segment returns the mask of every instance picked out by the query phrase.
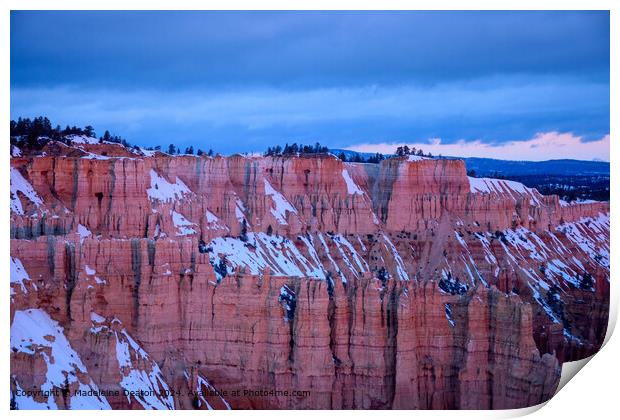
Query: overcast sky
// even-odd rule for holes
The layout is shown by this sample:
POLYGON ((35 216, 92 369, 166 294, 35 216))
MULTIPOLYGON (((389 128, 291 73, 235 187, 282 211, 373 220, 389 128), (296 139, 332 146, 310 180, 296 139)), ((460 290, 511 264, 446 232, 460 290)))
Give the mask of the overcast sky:
POLYGON ((33 12, 11 12, 11 118, 47 115, 54 124, 93 125, 99 135, 107 129, 139 145, 191 145, 224 153, 262 151, 269 145, 297 142, 319 142, 334 148, 391 152, 395 144, 414 144, 434 153, 538 160, 552 158, 609 159, 609 12, 163 12, 33 12))

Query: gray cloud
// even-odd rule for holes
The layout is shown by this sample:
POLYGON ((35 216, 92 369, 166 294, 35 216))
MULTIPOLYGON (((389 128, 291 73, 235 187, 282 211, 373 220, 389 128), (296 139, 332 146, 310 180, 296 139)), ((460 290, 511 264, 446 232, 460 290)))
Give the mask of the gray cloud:
POLYGON ((366 143, 421 142, 440 137, 444 143, 475 140, 490 144, 529 138, 540 132, 570 132, 587 142, 609 134, 609 12, 107 12, 11 12, 11 117, 46 115, 59 124, 94 125, 100 132, 107 128, 138 144, 204 145, 225 152, 266 149, 267 145, 295 141, 319 141, 332 147, 366 143))
POLYGON ((11 66, 14 86, 67 84, 113 87, 145 87, 202 86, 213 89, 252 85, 297 88, 379 84, 432 83, 483 77, 495 74, 569 74, 606 81, 609 76, 609 14, 604 12, 156 12, 13 12, 11 16, 11 66))

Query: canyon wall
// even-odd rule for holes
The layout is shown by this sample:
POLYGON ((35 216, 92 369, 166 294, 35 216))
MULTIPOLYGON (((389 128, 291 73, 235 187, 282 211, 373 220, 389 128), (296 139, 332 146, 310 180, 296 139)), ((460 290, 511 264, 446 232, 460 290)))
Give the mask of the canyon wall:
POLYGON ((563 362, 590 356, 601 347, 607 326, 609 286, 609 203, 566 203, 512 181, 468 177, 463 161, 409 157, 389 159, 377 165, 344 163, 329 154, 287 157, 208 157, 131 151, 119 145, 99 144, 73 146, 49 143, 43 154, 11 158, 11 404, 24 408, 293 408, 493 409, 525 407, 547 401, 555 392, 563 362), (74 394, 81 389, 108 391, 113 395, 81 397, 74 394), (24 395, 20 390, 59 390, 56 396, 24 395))

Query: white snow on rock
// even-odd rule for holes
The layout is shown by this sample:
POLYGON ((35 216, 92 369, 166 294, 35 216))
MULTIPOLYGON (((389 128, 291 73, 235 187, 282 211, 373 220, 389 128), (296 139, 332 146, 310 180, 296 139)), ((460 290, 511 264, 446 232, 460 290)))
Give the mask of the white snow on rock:
POLYGON ((524 184, 514 181, 489 178, 477 178, 468 176, 471 193, 479 193, 488 194, 492 193, 501 194, 507 194, 512 196, 523 195, 528 196, 535 204, 540 205, 541 203, 539 198, 540 194, 536 189, 526 187, 524 184))
POLYGON ((347 284, 347 279, 345 275, 335 261, 331 255, 329 247, 326 242, 321 232, 318 232, 317 236, 319 239, 321 243, 326 256, 331 263, 336 273, 341 276, 341 281, 343 284, 347 284))
POLYGON ((531 260, 544 261, 549 258, 548 251, 544 244, 536 234, 523 227, 517 227, 515 230, 509 229, 504 230, 503 232, 507 241, 521 253, 521 249, 525 251, 531 260), (542 246, 538 247, 537 245, 543 244, 542 246))
POLYGON ((102 316, 94 312, 91 312, 91 321, 98 323, 102 323, 105 322, 105 318, 102 316))
POLYGON ((177 178, 175 183, 171 183, 159 175, 155 170, 151 169, 150 172, 150 186, 147 190, 148 197, 152 200, 157 200, 165 202, 172 201, 183 198, 186 194, 191 194, 192 192, 180 178, 177 178))
POLYGON ((139 151, 146 157, 151 157, 155 155, 158 151, 156 150, 150 150, 140 147, 139 146, 139 151))
MULTIPOLYGON (((469 264, 471 264, 471 268, 475 271, 477 277, 482 283, 487 288, 488 284, 479 271, 472 255, 463 237, 461 232, 455 231, 455 236, 457 240, 464 249, 465 253, 461 254, 461 258, 463 265, 466 270, 471 282, 472 286, 474 286, 476 277, 475 278, 470 268, 469 264)), ((488 256, 485 256, 488 262, 488 256)))
POLYGON ((339 234, 337 234, 330 237, 336 245, 341 255, 343 261, 354 275, 355 277, 359 277, 360 274, 369 271, 369 267, 365 260, 359 255, 351 243, 346 238, 339 234))
POLYGON ((494 265, 498 265, 497 260, 494 254, 491 250, 491 247, 489 239, 482 233, 475 233, 476 238, 479 239, 485 252, 485 261, 489 264, 494 265))
POLYGON ((87 275, 94 275, 96 274, 96 270, 93 269, 87 265, 85 265, 85 271, 87 275))
MULTIPOLYGON (((507 257, 512 261, 513 267, 526 275, 528 279, 527 286, 531 289, 533 298, 540 306, 554 323, 562 324, 561 315, 553 301, 562 299, 559 290, 565 290, 566 286, 581 288, 581 279, 586 271, 585 262, 589 259, 607 271, 607 281, 609 281, 609 214, 600 214, 596 217, 588 217, 572 223, 564 223, 556 228, 556 232, 546 231, 536 233, 522 227, 504 230, 500 236, 489 233, 488 236, 494 236, 499 240, 495 242, 502 247, 507 257), (566 246, 569 242, 574 242, 576 247, 566 246)), ((580 340, 564 328, 564 336, 572 340, 580 340)), ((481 239, 486 250, 487 238, 481 239)), ((478 238, 485 237, 480 232, 478 238)))
POLYGON ((16 168, 11 167, 10 171, 11 197, 11 211, 19 215, 23 215, 24 211, 18 193, 19 191, 30 201, 38 207, 43 204, 43 202, 31 185, 16 168))
POLYGON ((414 162, 424 160, 430 160, 431 158, 423 156, 413 155, 409 155, 407 159, 408 162, 414 162))
POLYGON ((147 352, 129 335, 124 328, 120 331, 114 331, 116 342, 116 357, 119 365, 120 373, 122 378, 120 382, 121 387, 126 390, 129 395, 125 395, 130 403, 133 398, 141 404, 144 409, 159 409, 170 410, 174 409, 174 401, 169 387, 165 381, 160 369, 158 365, 151 360, 147 352))
POLYGON ((30 390, 24 390, 19 384, 16 379, 15 381, 16 391, 15 395, 11 389, 11 398, 14 399, 17 409, 22 410, 44 410, 57 409, 55 402, 51 408, 47 401, 43 402, 39 402, 34 400, 32 396, 27 395, 27 391, 32 391, 30 390))
POLYGON ((82 158, 82 159, 101 160, 107 160, 112 159, 111 157, 98 154, 90 152, 86 152, 86 154, 80 158, 82 158))
POLYGON ((463 238, 461 237, 461 233, 456 231, 455 232, 455 236, 458 242, 466 249, 468 249, 467 245, 463 238))
POLYGON ((208 210, 207 209, 205 215, 207 219, 208 224, 209 223, 215 223, 219 222, 219 218, 214 214, 208 210))
POLYGON ((20 259, 15 257, 11 257, 10 272, 10 282, 11 286, 10 291, 12 297, 15 293, 14 286, 19 286, 23 293, 27 293, 27 289, 24 283, 27 280, 31 280, 23 265, 20 259))
POLYGON ((597 217, 585 217, 576 222, 566 223, 558 226, 556 230, 565 234, 570 241, 576 244, 578 248, 586 254, 590 259, 603 268, 609 270, 610 266, 610 251, 609 246, 610 224, 610 219, 609 214, 600 213, 597 217))
POLYGON ((315 266, 323 271, 326 271, 322 263, 314 246, 313 240, 311 235, 307 234, 304 236, 298 236, 298 239, 302 241, 314 263, 315 266))
POLYGON ((342 170, 342 175, 346 184, 348 193, 350 195, 362 195, 364 194, 361 188, 354 182, 346 168, 342 170))
POLYGON ((212 230, 221 229, 228 231, 229 229, 215 214, 208 210, 206 210, 205 213, 206 220, 208 225, 208 229, 212 230))
POLYGON ((291 213, 297 214, 297 211, 285 197, 281 193, 274 189, 267 179, 264 179, 265 195, 270 197, 272 199, 274 207, 271 208, 271 214, 275 217, 276 221, 282 225, 287 225, 286 217, 287 215, 287 211, 291 213))
POLYGON ((75 134, 71 135, 65 136, 65 138, 76 144, 99 144, 99 139, 93 137, 89 137, 84 135, 78 135, 75 134))
POLYGON ((218 397, 227 408, 229 410, 231 410, 231 406, 217 391, 209 382, 209 381, 201 376, 198 376, 197 381, 197 390, 200 396, 200 401, 204 402, 211 411, 213 409, 204 396, 208 393, 213 395, 217 394, 218 397), (203 389, 207 389, 206 393, 203 389))
MULTIPOLYGON (((217 267, 224 261, 228 274, 232 273, 237 268, 242 268, 251 274, 256 275, 261 274, 265 268, 269 268, 273 276, 288 276, 309 277, 321 279, 325 278, 323 267, 312 263, 305 258, 303 253, 289 239, 275 235, 270 236, 264 233, 247 233, 248 241, 244 242, 237 238, 219 237, 212 240, 208 245, 211 265, 217 267)), ((218 279, 222 278, 221 274, 216 272, 218 279)))
POLYGON ((451 327, 454 327, 456 324, 453 318, 452 310, 451 305, 450 303, 445 303, 445 305, 444 305, 446 317, 451 327))
MULTIPOLYGON (((215 387, 213 387, 207 379, 197 374, 196 379, 196 385, 195 394, 197 398, 197 407, 200 408, 204 404, 209 411, 214 409, 211 405, 206 398, 206 396, 213 396, 213 398, 219 398, 229 411, 232 408, 229 404, 218 391, 215 387)), ((184 371, 184 375, 186 380, 190 381, 190 376, 187 371, 184 371)))
POLYGON ((548 275, 552 274, 560 277, 566 282, 571 284, 575 287, 579 287, 580 283, 579 279, 576 277, 578 273, 576 272, 559 259, 554 259, 546 263, 546 274, 548 275))
POLYGON ((84 239, 92 235, 91 231, 87 228, 84 226, 78 223, 77 232, 80 237, 80 243, 83 243, 84 239))
POLYGON ((591 204, 600 203, 600 201, 593 200, 589 199, 580 199, 580 198, 575 201, 568 202, 564 200, 560 199, 559 201, 561 206, 565 207, 573 205, 586 204, 591 204))
MULTIPOLYGON (((245 218, 244 212, 246 211, 245 205, 244 205, 243 201, 237 198, 235 204, 235 215, 238 221, 242 222, 245 218)), ((247 219, 246 222, 247 224, 247 219)))
POLYGON ((64 335, 64 330, 44 311, 40 309, 30 309, 16 312, 11 326, 10 341, 12 351, 19 352, 42 358, 46 364, 45 381, 40 387, 41 391, 50 393, 45 403, 36 402, 31 396, 15 400, 19 408, 46 409, 58 409, 52 390, 55 388, 62 389, 68 384, 72 390, 76 387, 85 392, 92 392, 94 395, 72 395, 69 404, 71 409, 111 409, 106 399, 97 395, 99 391, 97 386, 88 375, 87 369, 64 335), (80 382, 86 379, 87 383, 80 382))
POLYGON ((396 248, 389 238, 384 234, 383 235, 384 241, 384 245, 388 251, 388 253, 392 255, 396 264, 396 269, 399 276, 401 280, 409 281, 409 277, 406 271, 403 260, 398 252, 396 248))
POLYGON ((196 225, 188 220, 181 214, 173 210, 172 209, 171 214, 173 223, 177 230, 177 234, 180 236, 195 234, 197 232, 194 228, 196 225))
POLYGON ((20 157, 22 156, 22 152, 20 148, 14 145, 11 145, 11 156, 14 157, 20 157))
MULTIPOLYGON (((96 276, 96 270, 87 265, 86 264, 84 270, 87 276, 94 276, 95 283, 98 284, 106 284, 106 281, 96 276)), ((89 286, 89 288, 91 287, 93 286, 89 286)))

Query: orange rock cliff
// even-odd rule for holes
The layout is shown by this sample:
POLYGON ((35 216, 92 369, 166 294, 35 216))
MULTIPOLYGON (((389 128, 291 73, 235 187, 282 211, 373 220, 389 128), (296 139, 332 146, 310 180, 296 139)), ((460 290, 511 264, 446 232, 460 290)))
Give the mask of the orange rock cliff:
POLYGON ((11 403, 18 408, 121 408, 202 409, 207 408, 352 409, 375 408, 414 409, 496 409, 525 407, 547 401, 557 389, 562 363, 590 356, 601 347, 607 327, 609 286, 609 203, 567 203, 512 181, 468 177, 463 161, 409 157, 388 159, 378 164, 344 163, 331 155, 283 157, 209 157, 130 151, 119 145, 89 144, 73 147, 51 142, 39 155, 11 157, 11 403))

